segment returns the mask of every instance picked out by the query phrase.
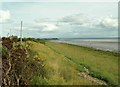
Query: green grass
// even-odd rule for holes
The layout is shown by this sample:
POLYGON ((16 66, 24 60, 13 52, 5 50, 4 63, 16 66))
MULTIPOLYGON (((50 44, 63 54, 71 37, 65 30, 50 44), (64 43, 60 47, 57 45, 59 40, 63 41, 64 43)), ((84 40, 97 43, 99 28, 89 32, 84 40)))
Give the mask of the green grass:
POLYGON ((110 84, 114 84, 114 85, 118 84, 118 54, 110 52, 101 51, 93 49, 94 48, 89 48, 85 47, 72 45, 64 44, 59 43, 47 42, 46 45, 57 52, 57 53, 61 54, 65 56, 78 65, 78 70, 83 71, 83 67, 81 66, 86 66, 89 70, 89 75, 93 76, 94 77, 98 78, 105 81, 110 84))
POLYGON ((30 48, 34 56, 36 53, 36 57, 41 59, 45 61, 44 62, 46 73, 46 77, 44 78, 39 77, 35 76, 31 82, 31 84, 44 85, 98 85, 98 83, 92 81, 92 80, 82 77, 78 75, 81 72, 86 72, 85 68, 87 68, 89 71, 89 75, 96 78, 100 79, 108 83, 108 84, 117 85, 118 83, 118 54, 115 53, 102 51, 96 50, 92 48, 78 46, 65 44, 50 42, 46 42, 46 44, 42 44, 37 42, 29 41, 25 42, 28 43, 29 43, 30 48))
MULTIPOLYGON (((120 57, 120 54, 115 53, 111 52, 102 51, 91 48, 73 45, 67 44, 58 43, 45 41, 37 39, 30 39, 30 42, 29 40, 25 40, 23 43, 23 44, 26 48, 28 46, 30 49, 30 56, 35 59, 37 58, 44 61, 43 63, 45 70, 45 77, 39 77, 39 75, 34 76, 31 81, 31 85, 98 85, 98 84, 95 80, 95 82, 89 78, 88 77, 86 78, 79 75, 84 72, 88 74, 89 76, 99 79, 106 82, 111 85, 117 85, 118 83, 118 54, 120 57)), ((0 43, 0 51, 2 51, 2 54, 1 53, 0 56, 1 56, 3 54, 6 54, 6 49, 2 49, 2 45, 0 43)), ((1 66, 2 62, 0 59, 0 64, 1 66)), ((38 74, 39 72, 40 71, 36 71, 37 73, 38 74)), ((32 62, 32 59, 31 60, 32 62)))
POLYGON ((39 55, 36 55, 40 58, 41 58, 46 61, 44 61, 46 72, 47 70, 46 75, 46 77, 42 79, 41 77, 37 77, 35 76, 31 82, 31 84, 35 84, 42 85, 40 84, 49 85, 96 85, 99 83, 93 83, 91 80, 78 76, 79 71, 75 68, 77 68, 77 66, 69 61, 65 56, 66 55, 60 54, 56 52, 52 49, 50 48, 46 45, 34 42, 29 42, 30 44, 30 48, 33 49, 31 50, 39 55))

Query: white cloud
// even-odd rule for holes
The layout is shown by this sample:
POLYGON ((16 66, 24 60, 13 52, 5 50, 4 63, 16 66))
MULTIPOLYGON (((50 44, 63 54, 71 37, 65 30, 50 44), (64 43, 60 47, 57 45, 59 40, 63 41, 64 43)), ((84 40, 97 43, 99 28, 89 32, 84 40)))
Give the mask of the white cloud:
MULTIPOLYGON (((23 31, 26 32, 33 32, 30 34, 34 34, 35 32, 35 36, 40 36, 44 37, 43 36, 47 37, 52 36, 50 37, 54 36, 53 37, 59 36, 62 37, 66 36, 64 37, 73 37, 90 36, 92 37, 96 36, 100 36, 102 33, 104 36, 111 35, 115 35, 116 29, 114 29, 112 28, 117 26, 116 22, 117 24, 117 19, 116 19, 112 17, 94 17, 87 15, 79 14, 77 15, 68 16, 63 18, 62 19, 62 20, 53 21, 53 20, 44 18, 42 19, 34 20, 34 22, 26 23, 23 24, 23 31)), ((19 23, 17 26, 19 26, 14 28, 15 29, 20 29, 19 23)))
POLYGON ((34 21, 34 25, 35 29, 36 27, 41 29, 41 31, 46 32, 50 32, 55 30, 60 26, 57 25, 57 21, 53 19, 45 18, 41 19, 37 19, 34 21))
POLYGON ((110 16, 102 18, 101 22, 100 23, 101 26, 105 28, 117 28, 118 26, 118 20, 117 19, 112 17, 113 16, 110 16))
POLYGON ((83 14, 78 14, 76 15, 68 16, 62 19, 63 22, 67 22, 71 24, 72 25, 76 25, 74 24, 79 25, 83 25, 91 22, 90 21, 90 20, 87 15, 83 14))
POLYGON ((0 23, 5 23, 9 21, 11 17, 10 12, 9 10, 0 10, 0 23))
MULTIPOLYGON (((46 32, 50 32, 55 30, 59 27, 55 24, 57 23, 46 22, 42 22, 38 23, 39 22, 34 22, 30 24, 23 24, 23 30, 28 30, 35 31, 46 32)), ((20 30, 20 26, 18 25, 13 28, 16 30, 20 30)))
POLYGON ((82 14, 75 14, 77 15, 73 15, 65 17, 62 19, 62 22, 68 23, 69 25, 74 26, 82 27, 85 28, 83 27, 88 28, 92 28, 96 27, 97 24, 98 26, 98 18, 94 17, 90 16, 92 15, 82 14))
POLYGON ((83 14, 78 14, 76 15, 68 16, 63 18, 62 21, 63 22, 70 24, 70 25, 83 27, 92 28, 109 28, 107 29, 111 28, 115 28, 115 30, 118 26, 118 22, 117 18, 113 18, 112 16, 102 17, 103 18, 99 17, 93 17, 89 15, 83 14))
POLYGON ((57 29, 58 28, 55 24, 51 23, 43 23, 44 27, 42 31, 53 31, 57 29))

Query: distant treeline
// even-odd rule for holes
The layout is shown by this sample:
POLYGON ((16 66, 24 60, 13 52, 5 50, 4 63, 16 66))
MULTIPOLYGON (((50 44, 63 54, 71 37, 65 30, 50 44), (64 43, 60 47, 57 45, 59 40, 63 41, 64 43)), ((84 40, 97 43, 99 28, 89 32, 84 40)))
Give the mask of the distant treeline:
MULTIPOLYGON (((44 44, 46 43, 46 40, 38 38, 24 38, 21 40, 26 41, 31 41, 38 42, 44 44)), ((19 39, 20 41, 20 38, 19 39)))
POLYGON ((60 40, 57 38, 41 38, 44 40, 60 40))

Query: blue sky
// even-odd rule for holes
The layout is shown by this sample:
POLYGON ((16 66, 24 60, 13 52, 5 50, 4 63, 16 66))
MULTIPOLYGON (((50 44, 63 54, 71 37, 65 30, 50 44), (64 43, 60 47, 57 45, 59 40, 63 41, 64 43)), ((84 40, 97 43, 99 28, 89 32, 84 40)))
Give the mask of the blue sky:
POLYGON ((118 35, 118 9, 117 2, 5 2, 0 4, 1 8, 0 9, 0 18, 3 20, 0 20, 0 29, 2 32, 0 33, 2 36, 6 36, 10 31, 11 28, 11 34, 19 36, 20 26, 20 22, 22 19, 23 23, 23 37, 30 37, 47 38, 51 38, 55 37, 60 38, 64 38, 83 37, 117 37, 118 35))

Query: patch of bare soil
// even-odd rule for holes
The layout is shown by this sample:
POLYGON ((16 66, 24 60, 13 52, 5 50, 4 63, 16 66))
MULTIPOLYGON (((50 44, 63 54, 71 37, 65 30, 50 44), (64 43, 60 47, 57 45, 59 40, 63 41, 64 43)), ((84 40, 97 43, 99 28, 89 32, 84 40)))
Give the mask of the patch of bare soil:
POLYGON ((78 75, 79 76, 91 81, 93 81, 91 82, 99 85, 107 85, 107 83, 106 82, 99 79, 93 77, 89 75, 89 70, 88 69, 84 67, 85 71, 86 72, 79 72, 78 75))

